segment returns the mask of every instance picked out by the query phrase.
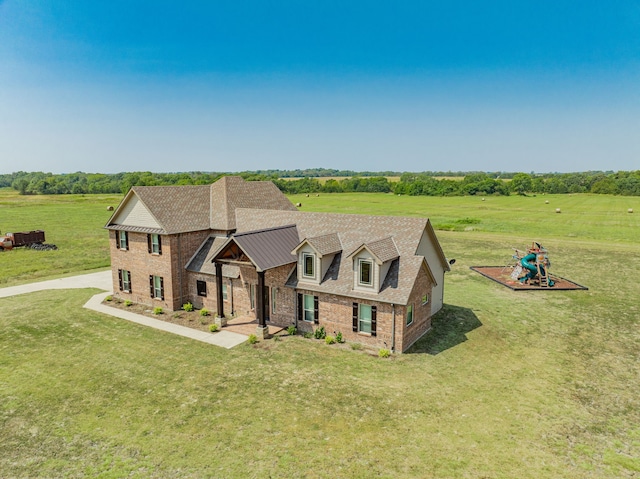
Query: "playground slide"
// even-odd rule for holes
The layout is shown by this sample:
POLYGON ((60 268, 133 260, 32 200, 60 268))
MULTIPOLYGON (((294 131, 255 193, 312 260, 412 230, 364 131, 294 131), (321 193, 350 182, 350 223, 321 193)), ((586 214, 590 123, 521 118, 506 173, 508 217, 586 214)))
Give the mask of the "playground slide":
MULTIPOLYGON (((537 276, 538 272, 536 265, 529 261, 535 261, 537 256, 535 253, 530 253, 525 256, 521 259, 520 263, 522 267, 528 270, 528 274, 519 280, 523 282, 529 279, 533 279, 537 276)), ((543 275, 545 274, 545 269, 541 264, 540 268, 543 275)), ((554 282, 552 280, 548 280, 549 286, 553 286, 554 282)))

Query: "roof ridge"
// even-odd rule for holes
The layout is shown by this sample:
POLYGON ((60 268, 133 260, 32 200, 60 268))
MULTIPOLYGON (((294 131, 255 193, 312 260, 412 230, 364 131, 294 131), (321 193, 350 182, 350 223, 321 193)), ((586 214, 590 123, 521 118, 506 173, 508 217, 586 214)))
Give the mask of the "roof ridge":
POLYGON ((288 225, 278 226, 274 227, 266 228, 258 230, 246 231, 247 232, 237 233, 233 234, 233 237, 240 237, 246 235, 255 234, 270 231, 280 230, 281 229, 294 228, 297 226, 294 224, 290 224, 288 225))

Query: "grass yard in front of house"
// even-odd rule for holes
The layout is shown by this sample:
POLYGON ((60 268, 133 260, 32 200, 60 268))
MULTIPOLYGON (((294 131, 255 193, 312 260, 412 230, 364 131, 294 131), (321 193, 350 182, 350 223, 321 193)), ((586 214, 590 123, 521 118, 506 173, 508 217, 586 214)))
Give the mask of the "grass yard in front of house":
MULTIPOLYGON (((3 477, 192 477, 234 477, 605 478, 636 477, 640 472, 640 400, 636 391, 640 377, 639 288, 640 246, 631 234, 638 231, 637 213, 627 214, 627 205, 638 199, 584 195, 551 197, 550 205, 563 200, 561 214, 535 210, 535 198, 418 198, 355 194, 301 198, 303 209, 404 214, 424 212, 438 224, 467 225, 436 232, 448 258, 458 259, 445 281, 445 309, 434 318, 434 329, 407 354, 384 360, 362 351, 339 349, 316 340, 293 337, 223 350, 81 309, 93 290, 46 292, 0 299, 0 469, 3 477), (533 239, 548 247, 554 272, 589 287, 588 291, 513 292, 469 270, 469 266, 508 264, 514 247, 525 248, 533 239), (478 218, 480 222, 455 223, 463 218, 478 218)), ((108 217, 107 211, 97 224, 100 229, 108 217)))

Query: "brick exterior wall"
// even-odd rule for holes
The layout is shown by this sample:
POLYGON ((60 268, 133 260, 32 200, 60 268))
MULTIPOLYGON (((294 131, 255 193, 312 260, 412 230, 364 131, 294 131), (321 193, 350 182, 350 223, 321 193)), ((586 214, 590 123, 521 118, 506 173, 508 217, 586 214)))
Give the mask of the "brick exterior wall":
POLYGON ((124 300, 128 299, 136 303, 147 304, 153 307, 157 306, 167 310, 179 310, 187 300, 188 294, 188 286, 185 267, 186 263, 208 235, 210 231, 204 231, 171 235, 161 235, 161 248, 162 254, 149 254, 147 234, 128 232, 129 250, 121 250, 117 243, 117 231, 109 231, 112 275, 114 295, 124 300), (151 298, 149 279, 151 275, 163 277, 164 300, 157 298, 151 298), (128 270, 131 274, 131 293, 120 292, 118 269, 128 270))
MULTIPOLYGON (((265 287, 275 288, 276 302, 274 311, 269 297, 268 316, 270 323, 284 327, 295 324, 300 332, 311 331, 323 325, 329 336, 341 332, 346 341, 362 343, 375 348, 391 348, 394 343, 396 351, 403 352, 431 329, 431 303, 422 304, 422 298, 426 293, 431 297, 431 282, 426 271, 421 269, 411 293, 409 304, 414 304, 413 323, 406 326, 407 307, 395 305, 395 342, 392 336, 393 308, 391 304, 367 300, 361 300, 324 293, 315 293, 301 288, 297 290, 284 286, 294 265, 285 265, 265 272, 265 287), (353 302, 377 306, 376 336, 352 331, 353 302), (319 323, 315 324, 297 319, 297 293, 318 296, 319 323)), ((217 310, 216 279, 213 275, 185 271, 185 265, 210 233, 206 231, 162 236, 162 255, 149 254, 146 234, 129 232, 129 250, 120 250, 116 243, 116 231, 110 231, 110 242, 114 296, 154 307, 159 306, 167 310, 179 310, 189 300, 197 309, 206 308, 214 315, 217 310), (164 300, 150 297, 149 275, 162 276, 164 281, 164 300), (132 292, 128 293, 119 290, 118 269, 131 271, 132 292), (205 281, 207 286, 207 297, 197 295, 197 280, 205 281)), ((225 315, 255 316, 255 310, 251 308, 250 286, 255 285, 257 291, 257 273, 254 267, 244 266, 240 268, 240 278, 224 278, 228 295, 224 305, 225 315)))
POLYGON ((396 346, 399 351, 404 352, 427 332, 431 329, 431 301, 432 283, 425 269, 421 268, 410 295, 409 304, 413 304, 413 322, 407 326, 406 322, 407 306, 401 306, 396 308, 396 346), (429 302, 422 305, 422 298, 425 294, 429 294, 429 302))

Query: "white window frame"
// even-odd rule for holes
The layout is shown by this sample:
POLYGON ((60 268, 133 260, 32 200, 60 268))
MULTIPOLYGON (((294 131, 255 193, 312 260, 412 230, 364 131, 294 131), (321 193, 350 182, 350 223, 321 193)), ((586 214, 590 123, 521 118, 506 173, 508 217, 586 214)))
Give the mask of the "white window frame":
POLYGON ((118 233, 119 233, 119 239, 118 243, 120 251, 121 250, 127 250, 128 248, 128 235, 127 231, 120 230, 118 233))
POLYGON ((127 270, 122 269, 121 271, 122 283, 122 288, 123 292, 131 293, 131 275, 129 271, 127 270))
POLYGON ((372 306, 367 304, 359 303, 358 306, 358 332, 360 333, 371 334, 372 330, 372 306), (368 319, 363 317, 363 311, 368 309, 368 319), (366 325, 368 324, 368 331, 363 328, 363 324, 366 325))
POLYGON ((427 292, 426 294, 422 296, 421 301, 422 299, 422 305, 425 305, 429 303, 430 299, 430 296, 427 292))
POLYGON ((154 291, 154 298, 159 299, 163 298, 162 297, 162 278, 161 276, 153 275, 154 291))
POLYGON ((414 313, 415 313, 413 304, 409 304, 408 306, 407 304, 406 316, 405 321, 406 319, 406 326, 413 324, 414 320, 414 313))
POLYGON ((225 283, 223 283, 222 286, 222 292, 223 300, 226 301, 228 300, 228 285, 225 283))
POLYGON ((255 296, 256 294, 255 289, 256 291, 256 287, 254 284, 250 284, 249 287, 250 304, 250 308, 251 310, 255 310, 255 305, 256 307, 255 301, 256 297, 255 296))
POLYGON ((358 259, 358 284, 362 286, 369 287, 373 286, 373 278, 374 274, 373 261, 366 259, 358 259), (363 282, 362 279, 363 265, 368 263, 369 267, 369 282, 363 282))
POLYGON ((307 322, 311 322, 311 323, 315 322, 315 299, 314 295, 303 294, 303 320, 307 322), (311 307, 307 309, 307 298, 310 298, 311 307), (306 319, 309 315, 310 319, 306 319))
POLYGON ((154 254, 160 254, 160 246, 159 235, 157 234, 151 234, 151 253, 154 254))
POLYGON ((315 262, 315 255, 311 253, 303 253, 302 272, 302 276, 306 278, 315 278, 315 271, 316 267, 315 262), (307 258, 311 258, 311 274, 307 274, 307 258))

